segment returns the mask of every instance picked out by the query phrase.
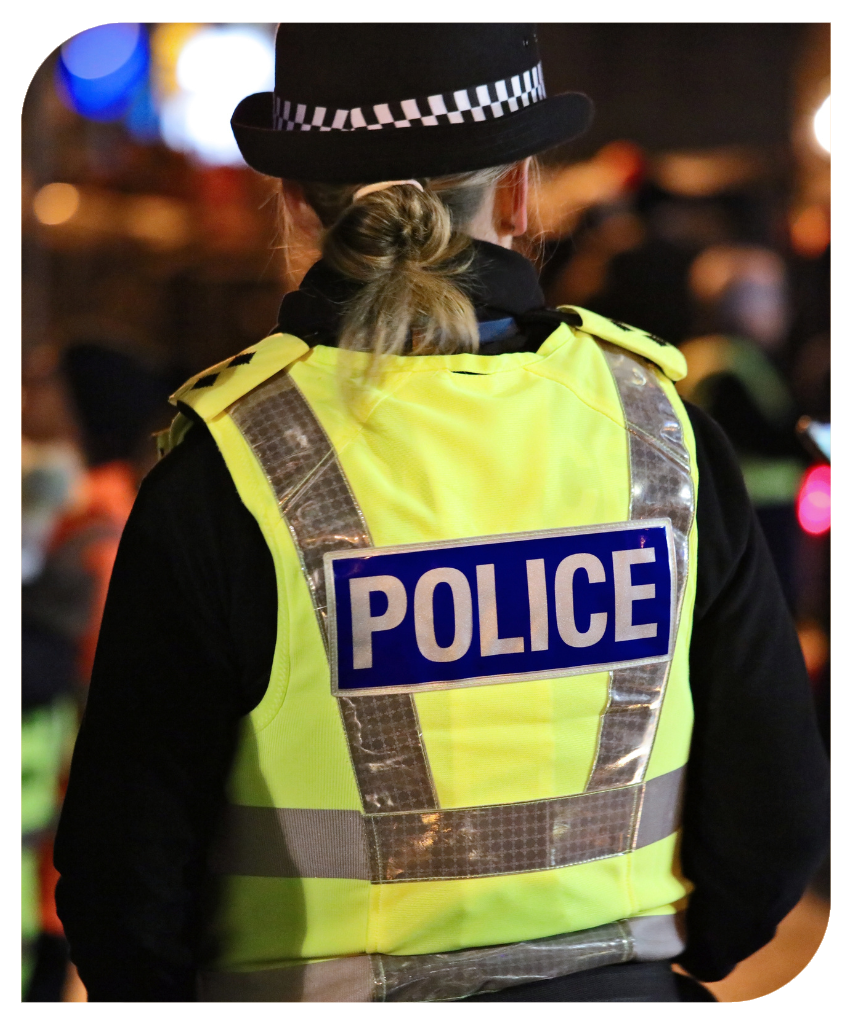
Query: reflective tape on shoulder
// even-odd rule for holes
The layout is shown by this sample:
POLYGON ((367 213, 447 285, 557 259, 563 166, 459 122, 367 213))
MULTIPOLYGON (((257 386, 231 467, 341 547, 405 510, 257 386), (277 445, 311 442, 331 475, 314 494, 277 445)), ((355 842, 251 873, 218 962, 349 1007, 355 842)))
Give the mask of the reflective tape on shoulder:
MULTIPOLYGON (((673 627, 676 636, 689 570, 689 536, 695 512, 695 498, 689 455, 679 418, 649 363, 623 349, 597 339, 616 386, 623 411, 629 446, 630 494, 629 518, 633 521, 665 517, 672 523, 673 549, 676 565, 676 602, 673 627)), ((671 662, 615 668, 610 674, 609 696, 600 729, 594 763, 586 789, 590 791, 637 783, 644 777, 652 748, 671 662)))
MULTIPOLYGON (((296 548, 323 640, 327 644, 327 603, 323 560, 325 553, 372 546, 368 528, 331 443, 314 412, 289 374, 278 375, 247 395, 232 407, 231 417, 259 463, 273 491, 296 548)), ((340 710, 354 770, 364 807, 367 811, 388 811, 437 807, 438 803, 412 697, 403 695, 380 695, 361 698, 356 706, 341 706, 340 710)))
POLYGON ((546 800, 477 807, 362 815, 357 811, 229 806, 221 835, 211 855, 211 868, 215 873, 267 877, 343 877, 387 883, 489 876, 547 870, 620 855, 664 839, 677 830, 684 775, 682 768, 635 786, 546 800))

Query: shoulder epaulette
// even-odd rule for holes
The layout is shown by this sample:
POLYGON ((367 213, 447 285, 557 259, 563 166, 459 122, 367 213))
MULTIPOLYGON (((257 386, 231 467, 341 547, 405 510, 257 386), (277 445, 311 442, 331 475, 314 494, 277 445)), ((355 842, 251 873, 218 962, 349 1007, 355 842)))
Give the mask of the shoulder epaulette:
POLYGON ((671 381, 677 381, 685 377, 687 372, 687 364, 684 356, 676 347, 651 333, 621 322, 607 318, 588 310, 574 306, 558 306, 558 312, 562 314, 565 322, 570 326, 644 357, 659 367, 671 381))
POLYGON ((183 439, 193 424, 192 420, 182 412, 178 412, 168 428, 155 432, 153 436, 157 450, 158 458, 161 459, 171 452, 183 439))
POLYGON ((276 373, 290 365, 310 350, 307 344, 294 336, 286 334, 275 334, 231 357, 205 370, 191 378, 170 397, 170 402, 177 406, 182 404, 191 407, 203 420, 208 420, 220 413, 234 402, 276 373))

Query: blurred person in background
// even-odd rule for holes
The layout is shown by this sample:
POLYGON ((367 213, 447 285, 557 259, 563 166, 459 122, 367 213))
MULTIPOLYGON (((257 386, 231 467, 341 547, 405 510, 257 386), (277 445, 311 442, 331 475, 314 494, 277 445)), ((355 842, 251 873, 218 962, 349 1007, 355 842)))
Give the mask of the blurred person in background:
POLYGON ((57 842, 58 907, 92 1001, 708 1001, 696 979, 717 980, 765 943, 800 896, 826 845, 826 768, 794 628, 731 448, 715 422, 675 393, 686 361, 660 338, 577 307, 547 309, 533 266, 512 248, 526 230, 530 156, 582 132, 591 115, 584 95, 545 96, 533 25, 281 25, 278 29, 276 92, 247 97, 232 121, 244 157, 258 171, 279 178, 287 225, 323 255, 281 305, 277 333, 192 379, 174 396, 180 414, 162 440, 166 456, 144 481, 119 549, 57 842), (501 554, 543 545, 507 593, 501 554), (635 621, 624 606, 661 599, 669 622, 635 621), (616 634, 624 645, 597 659, 589 648, 616 634), (427 565, 408 601, 401 576, 427 565), (645 656, 653 636, 665 653, 645 656), (587 552, 609 543, 604 562, 587 552))
POLYGON ((789 329, 786 269, 780 256, 766 247, 719 245, 706 248, 692 263, 689 275, 690 290, 697 303, 705 334, 688 339, 680 348, 688 363, 690 372, 679 386, 680 393, 710 414, 724 429, 736 452, 748 492, 769 545, 791 610, 795 611, 795 575, 800 533, 795 511, 795 500, 806 463, 805 453, 794 430, 800 413, 778 362, 789 329))
POLYGON ((136 358, 102 342, 79 340, 61 350, 42 345, 25 358, 22 538, 22 644, 24 891, 24 990, 27 1001, 56 1001, 61 998, 67 971, 67 946, 54 904, 56 874, 52 864, 52 840, 79 711, 84 703, 108 584, 121 535, 142 476, 150 464, 150 429, 165 406, 169 386, 136 358))
MULTIPOLYGON (((35 441, 24 438, 22 457, 22 573, 23 595, 22 620, 22 988, 25 995, 29 990, 38 960, 50 959, 51 941, 40 937, 44 931, 41 869, 58 813, 60 776, 67 762, 75 724, 74 690, 76 681, 75 646, 66 632, 28 607, 28 591, 42 576, 49 558, 50 539, 61 516, 76 503, 84 469, 75 447, 66 441, 35 441)), ((61 953, 60 960, 58 992, 65 974, 61 953)), ((75 603, 81 595, 71 592, 67 596, 75 603)))

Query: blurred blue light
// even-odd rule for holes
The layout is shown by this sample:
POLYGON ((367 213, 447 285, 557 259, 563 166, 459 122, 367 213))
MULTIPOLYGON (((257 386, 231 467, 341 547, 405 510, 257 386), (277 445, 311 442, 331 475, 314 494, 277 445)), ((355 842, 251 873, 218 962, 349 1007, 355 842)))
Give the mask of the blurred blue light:
POLYGON ((66 69, 77 78, 90 79, 101 78, 112 73, 122 66, 131 56, 136 47, 140 33, 140 25, 133 23, 119 23, 99 26, 85 31, 74 37, 61 47, 61 57, 66 69))
POLYGON ((139 143, 152 143, 160 141, 160 122, 150 87, 150 81, 146 78, 135 90, 131 99, 130 104, 124 119, 131 136, 139 143))
POLYGON ((138 24, 103 25, 82 33, 64 45, 56 69, 60 95, 66 96, 74 109, 83 116, 95 120, 108 121, 120 118, 129 108, 138 85, 146 75, 149 67, 149 50, 147 36, 138 24))

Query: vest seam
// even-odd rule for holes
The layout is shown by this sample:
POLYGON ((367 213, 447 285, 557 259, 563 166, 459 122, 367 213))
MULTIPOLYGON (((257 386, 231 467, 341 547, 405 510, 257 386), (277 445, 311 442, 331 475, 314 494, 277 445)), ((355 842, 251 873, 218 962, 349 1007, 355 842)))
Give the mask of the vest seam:
MULTIPOLYGON (((544 356, 539 356, 537 352, 520 352, 518 353, 502 353, 502 355, 522 355, 530 358, 514 365, 481 373, 480 376, 494 376, 526 369, 531 365, 547 360, 553 353, 548 353, 544 356)), ((383 372, 388 376, 399 376, 403 378, 416 374, 455 372, 451 367, 421 365, 396 369, 388 369, 383 372)), ((412 356, 396 357, 417 361, 432 358, 451 358, 459 356, 466 356, 493 361, 499 358, 499 355, 482 355, 474 352, 464 353, 459 352, 443 356, 412 356)), ((334 370, 320 361, 313 364, 317 371, 331 374, 334 370)))
MULTIPOLYGON (((385 393, 381 394, 370 408, 362 422, 347 436, 341 439, 338 447, 335 443, 330 433, 323 423, 301 384, 293 377, 293 382, 300 391, 305 402, 308 406, 328 439, 330 446, 330 454, 335 455, 339 463, 341 454, 362 436, 369 422, 381 405, 401 388, 414 371, 407 370, 399 374, 400 379, 393 388, 388 388, 385 393)), ((348 476, 340 462, 340 467, 347 482, 353 498, 364 519, 361 507, 348 476)), ((331 371, 321 365, 313 364, 315 370, 331 375, 331 371)), ((305 365, 310 365, 305 359, 305 365)))
MULTIPOLYGON (((605 410, 596 406, 573 387, 568 380, 563 380, 546 373, 542 373, 533 366, 527 366, 523 369, 542 378, 562 386, 587 408, 591 411, 604 417, 624 431, 629 432, 625 421, 619 422, 617 418, 605 410)), ((586 335, 590 339, 594 340, 592 335, 586 335)), ((574 337, 578 333, 586 332, 574 332, 574 337)))

